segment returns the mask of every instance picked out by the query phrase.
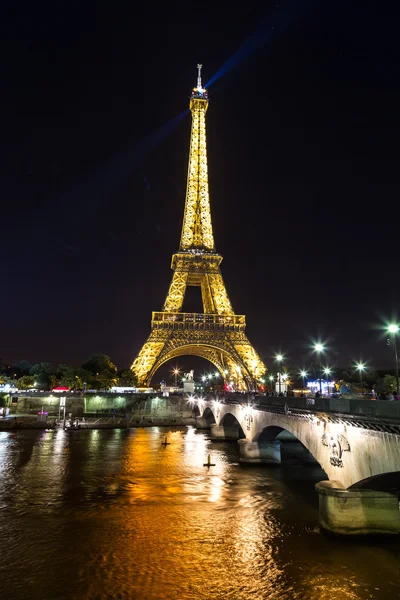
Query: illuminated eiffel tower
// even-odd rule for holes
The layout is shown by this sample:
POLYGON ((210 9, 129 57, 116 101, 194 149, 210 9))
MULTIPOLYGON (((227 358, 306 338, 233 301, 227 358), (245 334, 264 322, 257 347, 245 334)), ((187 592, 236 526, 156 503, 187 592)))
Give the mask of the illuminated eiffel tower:
POLYGON ((179 251, 172 256, 173 278, 162 311, 152 313, 151 332, 131 367, 137 376, 139 385, 148 385, 157 369, 168 360, 184 355, 195 355, 205 358, 216 366, 224 380, 238 390, 255 389, 257 382, 267 370, 245 334, 245 316, 235 314, 227 293, 220 269, 222 258, 215 250, 209 199, 205 117, 208 106, 207 90, 201 86, 201 65, 197 65, 198 69, 197 87, 193 89, 190 101, 192 122, 187 187, 182 231, 179 251), (201 288, 203 313, 185 313, 181 311, 187 286, 197 286, 201 288))

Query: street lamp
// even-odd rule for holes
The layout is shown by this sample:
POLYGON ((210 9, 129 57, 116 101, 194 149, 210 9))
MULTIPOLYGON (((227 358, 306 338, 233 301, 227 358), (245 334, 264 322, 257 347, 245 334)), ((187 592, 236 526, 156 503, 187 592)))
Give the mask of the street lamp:
POLYGON ((355 364, 356 368, 359 371, 360 375, 360 380, 361 384, 362 394, 364 394, 363 377, 363 372, 366 368, 365 364, 361 362, 355 364))
POLYGON ((278 364, 278 382, 279 396, 281 393, 281 380, 282 376, 281 371, 282 366, 281 364, 284 358, 284 356, 280 353, 275 356, 275 360, 278 364))
POLYGON ((305 388, 305 378, 306 378, 308 374, 307 371, 303 370, 300 371, 300 376, 302 377, 303 383, 303 388, 305 388))
POLYGON ((320 343, 316 343, 314 346, 314 350, 319 356, 319 367, 320 365, 319 374, 319 381, 320 393, 322 396, 322 369, 321 356, 324 351, 324 345, 320 343))
POLYGON ((399 385, 399 380, 398 361, 397 350, 396 335, 399 331, 399 326, 395 324, 392 324, 388 326, 388 332, 391 334, 393 343, 395 356, 396 376, 396 382, 397 394, 398 396, 400 392, 399 385))
POLYGON ((175 387, 177 387, 177 378, 180 373, 180 371, 178 367, 176 367, 173 369, 173 373, 175 377, 175 387))

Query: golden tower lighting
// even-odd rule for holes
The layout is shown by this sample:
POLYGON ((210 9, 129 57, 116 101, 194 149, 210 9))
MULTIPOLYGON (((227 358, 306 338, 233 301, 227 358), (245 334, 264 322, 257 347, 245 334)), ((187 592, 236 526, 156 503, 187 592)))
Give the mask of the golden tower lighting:
POLYGON ((215 250, 210 208, 206 143, 206 128, 205 119, 208 106, 208 95, 201 83, 201 65, 197 65, 198 69, 197 87, 192 90, 190 105, 192 117, 187 187, 182 230, 179 251, 172 256, 171 267, 173 271, 172 281, 162 311, 152 313, 151 333, 131 366, 138 379, 139 385, 148 385, 157 369, 168 360, 185 355, 196 355, 207 359, 217 368, 223 379, 233 380, 237 390, 255 389, 257 380, 266 372, 266 368, 245 334, 245 316, 235 314, 228 296, 220 269, 222 258, 215 250), (188 286, 200 286, 204 313, 181 313, 185 292, 188 286))

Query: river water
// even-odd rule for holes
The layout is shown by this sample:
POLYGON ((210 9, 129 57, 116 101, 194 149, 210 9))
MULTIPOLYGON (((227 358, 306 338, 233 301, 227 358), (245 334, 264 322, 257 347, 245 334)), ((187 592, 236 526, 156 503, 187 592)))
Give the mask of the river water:
POLYGON ((237 444, 211 443, 205 434, 190 427, 168 431, 156 427, 136 430, 47 431, 0 432, 0 599, 5 600, 165 600, 320 599, 383 599, 400 598, 400 545, 398 541, 361 541, 329 539, 320 533, 318 525, 318 498, 313 485, 325 477, 318 465, 300 463, 290 447, 281 466, 239 466, 237 444), (202 467, 210 452, 214 468, 202 467), (166 434, 170 445, 161 446, 166 434))

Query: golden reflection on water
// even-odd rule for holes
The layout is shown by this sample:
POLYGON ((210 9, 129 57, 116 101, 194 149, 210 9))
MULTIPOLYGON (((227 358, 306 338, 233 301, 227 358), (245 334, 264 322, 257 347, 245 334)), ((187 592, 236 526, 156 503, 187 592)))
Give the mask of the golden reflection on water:
MULTIPOLYGON (((73 600, 209 600, 281 599, 285 600, 379 598, 376 579, 364 562, 373 560, 381 573, 386 571, 385 597, 397 597, 398 555, 357 547, 357 553, 345 543, 332 542, 320 535, 317 525, 318 512, 276 477, 279 473, 263 468, 244 468, 238 465, 235 446, 210 442, 205 434, 190 428, 170 431, 160 428, 130 430, 50 432, 24 437, 23 432, 0 437, 0 458, 7 467, 0 493, 0 507, 7 506, 7 519, 0 520, 0 532, 3 542, 3 558, 0 564, 0 598, 8 583, 13 582, 15 600, 49 600, 53 598, 73 600), (203 467, 209 453, 216 467, 203 467), (28 575, 34 583, 29 589, 22 584, 28 575), (5 567, 11 563, 13 567, 9 574, 5 567), (162 445, 166 435, 169 445, 162 445)), ((295 466, 291 476, 298 476, 295 466)))

